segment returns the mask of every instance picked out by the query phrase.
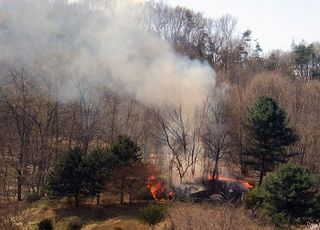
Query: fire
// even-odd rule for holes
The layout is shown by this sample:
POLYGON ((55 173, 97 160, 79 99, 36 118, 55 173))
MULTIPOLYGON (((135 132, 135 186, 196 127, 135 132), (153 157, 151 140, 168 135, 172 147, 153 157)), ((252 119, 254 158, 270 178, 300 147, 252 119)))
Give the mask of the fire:
POLYGON ((164 193, 165 195, 166 190, 164 186, 163 185, 160 180, 156 180, 158 179, 154 176, 150 176, 148 179, 148 182, 147 187, 149 188, 152 195, 155 200, 158 200, 164 193))
MULTIPOLYGON (((216 179, 223 181, 232 182, 238 182, 242 184, 242 185, 245 189, 249 189, 253 187, 249 182, 243 180, 239 180, 237 179, 225 177, 220 176, 216 179)), ((209 180, 212 180, 212 178, 213 177, 209 176, 209 180)))

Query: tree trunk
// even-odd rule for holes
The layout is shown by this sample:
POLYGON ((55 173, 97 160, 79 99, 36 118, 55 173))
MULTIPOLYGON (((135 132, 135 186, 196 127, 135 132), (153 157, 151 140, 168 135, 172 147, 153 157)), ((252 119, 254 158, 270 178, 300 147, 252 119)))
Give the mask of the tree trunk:
POLYGON ((262 184, 263 178, 264 173, 262 169, 260 172, 259 181, 259 186, 262 184))
POLYGON ((86 157, 88 153, 89 144, 89 140, 85 140, 83 144, 83 150, 86 157))
POLYGON ((122 205, 124 202, 124 190, 123 192, 124 188, 123 184, 121 181, 121 185, 120 198, 120 204, 122 205))
POLYGON ((129 197, 129 203, 133 202, 132 201, 132 194, 130 192, 129 197))
POLYGON ((96 197, 96 201, 97 201, 96 203, 97 207, 100 203, 100 193, 98 193, 96 197))
POLYGON ((17 185, 17 199, 18 201, 22 201, 22 174, 21 170, 18 170, 17 185))
POLYGON ((183 182, 183 176, 180 172, 179 175, 180 182, 182 185, 183 182))
POLYGON ((264 168, 265 160, 265 156, 262 156, 261 168, 260 170, 259 183, 259 187, 262 183, 264 174, 264 168))
POLYGON ((78 195, 75 195, 76 207, 79 207, 79 199, 78 195))
POLYGON ((215 160, 215 164, 212 176, 212 180, 214 180, 218 179, 219 175, 218 170, 218 164, 219 160, 217 157, 215 160))

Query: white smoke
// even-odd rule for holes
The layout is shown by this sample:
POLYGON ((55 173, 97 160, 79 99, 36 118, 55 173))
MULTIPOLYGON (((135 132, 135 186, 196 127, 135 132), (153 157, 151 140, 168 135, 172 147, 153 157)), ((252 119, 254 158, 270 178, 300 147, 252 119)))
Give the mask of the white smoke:
MULTIPOLYGON (((15 67, 20 66, 29 70, 30 75, 47 77, 52 82, 60 82, 60 99, 66 101, 74 99, 77 83, 80 83, 91 89, 98 87, 106 88, 122 94, 129 95, 141 102, 147 104, 171 103, 176 101, 192 107, 202 103, 207 96, 211 86, 215 83, 215 74, 210 66, 176 54, 170 43, 143 29, 132 9, 139 11, 131 6, 130 11, 114 12, 108 1, 79 1, 71 3, 66 0, 28 0, 24 1, 16 0, 1 0, 0 5, 0 58, 1 66, 15 67)), ((2 69, 2 78, 6 76, 2 69)))

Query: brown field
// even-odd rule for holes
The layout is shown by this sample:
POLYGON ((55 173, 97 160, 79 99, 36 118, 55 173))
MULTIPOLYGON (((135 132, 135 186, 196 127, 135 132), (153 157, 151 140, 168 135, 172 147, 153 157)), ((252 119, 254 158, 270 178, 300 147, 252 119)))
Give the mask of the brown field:
MULTIPOLYGON (((121 205, 108 205, 97 207, 84 204, 78 208, 70 206, 64 201, 58 201, 42 200, 28 206, 22 203, 11 205, 11 207, 17 206, 21 209, 14 212, 10 215, 7 212, 7 226, 3 225, 0 229, 11 229, 28 230, 37 229, 37 223, 44 218, 48 218, 52 219, 57 230, 62 230, 67 229, 68 224, 72 218, 78 217, 83 223, 83 229, 88 230, 101 230, 105 229, 116 230, 147 230, 152 228, 138 221, 137 215, 140 208, 145 207, 149 203, 137 203, 121 205)), ((258 229, 273 229, 271 228, 257 224, 253 219, 249 218, 247 211, 242 208, 227 207, 219 207, 208 204, 199 204, 180 202, 168 203, 169 211, 166 220, 156 226, 155 229, 160 230, 167 230, 172 229, 183 230, 187 229, 198 230, 210 230, 232 230, 236 228, 240 230, 245 229, 253 230, 258 229)))

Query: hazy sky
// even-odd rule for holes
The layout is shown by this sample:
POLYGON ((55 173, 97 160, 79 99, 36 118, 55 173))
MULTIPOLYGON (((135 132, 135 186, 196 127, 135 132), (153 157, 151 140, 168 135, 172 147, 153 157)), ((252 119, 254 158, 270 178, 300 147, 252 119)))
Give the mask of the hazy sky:
POLYGON ((298 43, 303 39, 308 42, 320 41, 320 0, 166 0, 166 2, 172 5, 178 5, 185 6, 194 10, 202 12, 205 16, 215 18, 228 13, 232 15, 238 19, 238 27, 240 31, 248 29, 252 30, 252 38, 257 38, 259 41, 264 51, 269 51, 273 49, 277 49, 290 50, 293 37, 296 43, 298 43))

